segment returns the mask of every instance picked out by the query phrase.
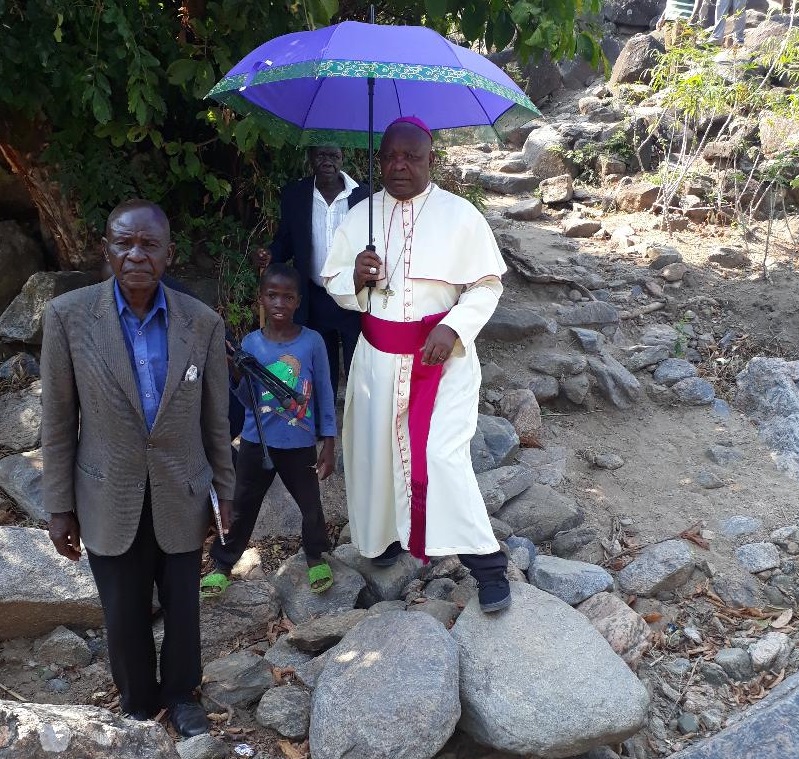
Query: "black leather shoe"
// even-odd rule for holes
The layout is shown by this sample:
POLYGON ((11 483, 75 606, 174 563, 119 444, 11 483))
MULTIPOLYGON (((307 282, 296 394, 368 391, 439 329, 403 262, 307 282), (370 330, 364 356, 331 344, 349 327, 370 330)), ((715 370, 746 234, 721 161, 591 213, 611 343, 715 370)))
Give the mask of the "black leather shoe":
POLYGON ((191 702, 184 702, 173 705, 170 709, 170 722, 177 733, 184 737, 190 737, 208 732, 209 730, 209 723, 202 707, 199 703, 193 701, 191 702))
POLYGON ((493 613, 504 609, 510 606, 512 601, 509 582, 506 578, 501 580, 491 580, 484 582, 478 583, 478 597, 481 610, 485 613, 493 613))
POLYGON ((387 549, 380 555, 371 559, 371 563, 375 566, 384 568, 392 566, 396 563, 403 552, 402 546, 398 540, 389 545, 387 549))

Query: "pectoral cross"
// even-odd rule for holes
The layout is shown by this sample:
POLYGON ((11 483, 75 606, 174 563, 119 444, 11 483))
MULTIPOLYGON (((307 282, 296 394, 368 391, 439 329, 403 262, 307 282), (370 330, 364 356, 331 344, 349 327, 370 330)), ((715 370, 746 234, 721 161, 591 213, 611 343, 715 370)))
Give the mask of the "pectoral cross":
POLYGON ((386 309, 388 305, 388 301, 389 297, 394 296, 395 292, 387 286, 386 287, 377 291, 383 296, 382 307, 384 309, 386 309))

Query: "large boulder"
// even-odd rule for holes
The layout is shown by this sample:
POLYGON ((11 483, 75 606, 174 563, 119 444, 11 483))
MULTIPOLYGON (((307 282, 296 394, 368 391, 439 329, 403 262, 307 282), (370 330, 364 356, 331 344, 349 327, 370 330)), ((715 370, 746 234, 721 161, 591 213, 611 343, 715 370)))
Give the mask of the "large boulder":
POLYGON ((39 344, 42 338, 42 318, 46 305, 52 298, 69 291, 94 283, 97 279, 93 274, 74 271, 62 272, 36 272, 26 281, 21 291, 0 316, 0 339, 10 342, 19 342, 39 344))
POLYGON ((511 753, 559 759, 573 756, 597 746, 620 742, 640 729, 645 722, 649 699, 646 689, 584 616, 560 600, 529 585, 512 583, 513 604, 507 611, 494 615, 483 615, 475 598, 468 604, 451 631, 460 649, 462 718, 459 727, 482 743, 511 753))
POLYGON ((647 597, 651 597, 662 591, 668 591, 680 587, 688 580, 694 568, 694 559, 687 541, 672 539, 647 546, 635 559, 622 569, 618 576, 619 585, 626 593, 647 597))
POLYGON ((605 0, 603 11, 604 18, 615 24, 630 27, 640 27, 649 29, 652 21, 659 16, 663 8, 663 0, 605 0))
POLYGON ((519 449, 519 437, 510 421, 501 417, 491 416, 480 414, 478 417, 477 428, 470 446, 470 453, 474 472, 479 473, 512 463, 515 456, 519 449))
POLYGON ((539 102, 549 95, 561 88, 563 84, 563 79, 558 65, 553 62, 547 51, 537 60, 530 59, 526 64, 520 65, 513 50, 507 49, 502 51, 489 54, 488 58, 497 65, 506 70, 510 64, 521 69, 521 77, 525 82, 524 86, 525 94, 534 102, 539 102))
POLYGON ((735 401, 736 406, 757 425, 760 436, 774 452, 777 466, 799 477, 799 361, 790 362, 777 358, 755 357, 736 378, 737 391, 735 401))
POLYGON ((427 614, 391 611, 365 619, 349 632, 333 651, 318 680, 312 698, 310 733, 310 749, 314 759, 429 759, 436 755, 452 734, 461 712, 458 690, 458 648, 444 626, 427 614))
POLYGON ((21 226, 15 221, 0 221, 0 313, 5 310, 22 289, 29 277, 41 269, 43 265, 43 254, 41 248, 29 237, 25 233, 21 226))
POLYGON ((603 396, 618 408, 628 408, 636 402, 641 397, 641 385, 633 375, 613 357, 605 352, 598 356, 592 355, 587 356, 589 367, 603 396))
POLYGON ((496 517, 511 526, 515 535, 528 538, 535 543, 551 540, 558 532, 570 529, 582 523, 584 516, 578 505, 569 497, 561 494, 544 484, 533 484, 518 497, 509 501, 495 513, 496 517))
POLYGON ((513 306, 499 305, 481 332, 480 337, 484 339, 512 342, 523 340, 535 335, 550 333, 554 334, 557 329, 557 325, 538 311, 532 308, 524 306, 513 306))
POLYGON ((378 567, 370 559, 363 556, 353 544, 349 543, 337 547, 331 555, 362 576, 366 583, 366 587, 360 599, 370 606, 381 601, 390 601, 399 599, 403 588, 412 580, 418 577, 423 564, 406 552, 401 555, 395 564, 389 567, 378 567))
POLYGON ((567 174, 577 175, 577 166, 564 155, 569 147, 568 142, 554 126, 548 125, 535 130, 527 137, 522 150, 530 172, 540 180, 567 174))
POLYGON ((61 706, 0 700, 0 759, 107 759, 112 756, 116 759, 180 759, 173 742, 164 728, 154 721, 139 721, 125 718, 98 707, 90 706, 61 706))
POLYGON ((41 403, 41 381, 36 381, 26 388, 19 391, 0 395, 0 447, 15 452, 27 450, 40 444, 42 410, 41 403))
POLYGON ((216 631, 224 630, 226 635, 232 638, 236 636, 246 636, 256 631, 262 631, 279 616, 281 605, 280 598, 274 586, 265 579, 254 578, 246 580, 235 580, 229 588, 220 596, 204 602, 201 606, 201 615, 204 622, 203 629, 209 637, 202 642, 210 647, 218 642, 215 638, 216 631))
POLYGON ((44 509, 41 487, 43 463, 41 449, 4 457, 0 461, 0 486, 14 501, 18 507, 34 520, 46 521, 50 516, 44 509))
POLYGON ((86 557, 82 556, 78 562, 73 562, 57 554, 46 532, 37 528, 5 527, 0 530, 0 556, 4 557, 0 565, 0 640, 18 637, 34 637, 50 631, 59 625, 80 628, 93 628, 103 626, 103 616, 98 593, 86 557))
POLYGON ((787 118, 769 111, 762 111, 759 118, 759 128, 761 148, 763 153, 766 157, 774 157, 784 152, 789 151, 799 145, 799 120, 787 118))
POLYGON ((650 34, 637 34, 630 38, 615 62, 608 84, 611 88, 619 84, 646 83, 651 82, 651 71, 656 63, 656 53, 663 53, 665 49, 660 39, 650 34))

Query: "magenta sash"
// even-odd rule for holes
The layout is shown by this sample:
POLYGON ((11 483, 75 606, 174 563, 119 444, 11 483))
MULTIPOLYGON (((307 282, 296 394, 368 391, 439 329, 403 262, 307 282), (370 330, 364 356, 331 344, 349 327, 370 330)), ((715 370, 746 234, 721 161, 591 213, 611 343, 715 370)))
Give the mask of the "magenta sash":
POLYGON ((383 320, 366 313, 362 314, 361 322, 362 334, 369 344, 381 352, 412 355, 408 412, 408 424, 410 440, 411 478, 410 531, 408 546, 411 555, 426 562, 426 507, 428 482, 427 445, 433 408, 444 365, 423 365, 421 350, 430 332, 449 312, 443 312, 428 316, 417 322, 398 322, 383 320))

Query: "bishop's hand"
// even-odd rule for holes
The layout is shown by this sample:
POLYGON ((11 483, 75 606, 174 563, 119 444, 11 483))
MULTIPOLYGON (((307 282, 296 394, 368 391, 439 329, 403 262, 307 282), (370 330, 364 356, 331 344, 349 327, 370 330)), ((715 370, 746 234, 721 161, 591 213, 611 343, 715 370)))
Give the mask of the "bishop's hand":
POLYGON ((451 355, 456 341, 458 337, 457 333, 449 326, 442 324, 438 324, 430 332, 424 345, 421 350, 422 354, 422 364, 429 365, 443 364, 451 355))
POLYGON ((358 254, 355 260, 353 279, 356 293, 363 289, 369 281, 376 281, 379 277, 382 261, 373 250, 365 249, 358 254))

